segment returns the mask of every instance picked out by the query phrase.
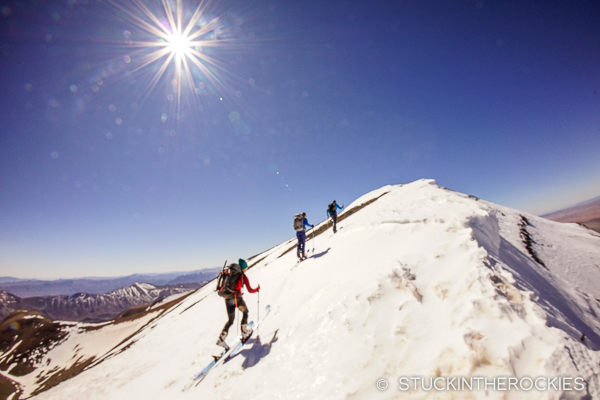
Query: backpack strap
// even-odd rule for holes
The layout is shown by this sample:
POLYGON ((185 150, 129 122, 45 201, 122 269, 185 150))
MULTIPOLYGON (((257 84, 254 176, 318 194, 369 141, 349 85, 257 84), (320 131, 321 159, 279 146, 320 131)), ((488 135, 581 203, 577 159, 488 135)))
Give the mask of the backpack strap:
POLYGON ((242 283, 239 290, 237 288, 237 282, 236 283, 236 287, 234 291, 235 306, 236 308, 238 307, 237 300, 237 295, 238 291, 241 292, 241 287, 243 287, 243 278, 244 274, 243 269, 238 279, 238 281, 241 280, 242 280, 242 283))

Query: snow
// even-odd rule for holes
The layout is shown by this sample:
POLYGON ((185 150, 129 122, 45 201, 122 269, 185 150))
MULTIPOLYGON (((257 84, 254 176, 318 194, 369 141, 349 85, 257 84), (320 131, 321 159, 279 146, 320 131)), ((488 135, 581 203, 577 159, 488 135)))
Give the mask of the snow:
MULTIPOLYGON (((88 354, 110 354, 86 371, 35 397, 39 399, 85 398, 90 399, 238 399, 342 399, 449 398, 450 393, 420 390, 403 393, 398 388, 399 377, 531 377, 582 377, 587 383, 585 391, 541 391, 461 390, 451 393, 454 399, 544 399, 600 397, 600 336, 598 290, 600 279, 600 238, 584 228, 552 222, 439 187, 431 180, 420 180, 410 184, 383 187, 354 201, 346 210, 382 195, 378 200, 339 223, 336 235, 330 229, 316 238, 314 255, 309 241, 309 259, 297 265, 294 250, 280 257, 295 241, 290 240, 256 257, 260 262, 247 273, 252 286, 261 285, 260 308, 270 303, 273 309, 256 336, 235 359, 212 370, 198 386, 190 386, 192 377, 201 370, 218 350, 214 344, 226 318, 223 300, 214 293, 213 283, 203 287, 154 320, 145 319, 121 333, 117 325, 108 325, 97 331, 70 335, 67 341, 51 351, 49 369, 68 362, 78 344, 88 354), (523 214, 532 225, 526 228, 533 240, 533 249, 546 266, 534 261, 523 242, 520 229, 523 214), (391 383, 388 389, 380 392, 374 384, 383 377, 391 383), (145 324, 136 335, 122 342, 131 331, 145 324), (102 341, 120 342, 120 346, 100 345, 102 341)), ((257 317, 258 295, 245 294, 251 320, 257 317)), ((18 382, 33 386, 33 377, 18 382)), ((229 342, 236 333, 235 324, 230 331, 229 342)))
POLYGON ((174 294, 154 303, 150 308, 150 310, 153 310, 179 298, 183 297, 189 294, 187 293, 189 292, 184 292, 180 293, 174 294))
POLYGON ((7 351, 0 356, 0 362, 2 362, 11 355, 11 354, 22 342, 22 340, 19 340, 14 344, 12 348, 7 351))
POLYGON ((157 313, 149 313, 143 317, 133 321, 114 324, 101 324, 102 329, 92 330, 85 329, 94 325, 90 324, 73 324, 64 328, 68 330, 67 338, 47 353, 39 363, 38 368, 33 372, 23 376, 11 378, 20 384, 24 389, 23 395, 27 398, 46 379, 39 378, 56 369, 67 369, 75 364, 91 359, 97 359, 106 354, 145 325, 154 317, 156 317, 157 313))

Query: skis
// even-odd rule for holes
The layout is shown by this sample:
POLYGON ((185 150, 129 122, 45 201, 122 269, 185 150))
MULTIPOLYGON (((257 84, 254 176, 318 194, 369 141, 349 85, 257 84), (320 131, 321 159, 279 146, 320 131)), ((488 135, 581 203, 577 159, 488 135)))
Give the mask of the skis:
MULTIPOLYGON (((223 350, 220 356, 213 356, 214 360, 210 363, 201 371, 193 377, 193 381, 196 381, 196 385, 200 383, 204 379, 211 369, 217 365, 222 359, 226 359, 225 362, 232 358, 233 356, 237 355, 245 343, 250 337, 254 331, 254 328, 259 326, 268 314, 270 310, 270 305, 267 305, 264 310, 264 313, 262 317, 258 322, 255 327, 253 321, 247 325, 252 329, 252 332, 243 343, 240 335, 234 344, 228 349, 223 349, 223 350), (229 356, 226 357, 227 353, 233 348, 229 356)), ((185 390, 190 387, 187 386, 185 390)))
MULTIPOLYGON (((201 380, 204 378, 211 368, 215 366, 219 361, 224 356, 231 350, 231 346, 229 349, 223 349, 223 350, 220 356, 213 356, 214 360, 205 367, 201 372, 194 376, 193 380, 201 380)), ((239 335, 237 340, 234 344, 235 348, 241 344, 241 335, 240 337, 239 335)), ((249 327, 252 327, 253 323, 253 321, 248 324, 249 327)))
POLYGON ((302 262, 306 260, 311 257, 305 257, 307 258, 300 259, 295 263, 297 264, 294 264, 290 270, 292 270, 296 267, 302 262))
MULTIPOLYGON (((241 350, 244 345, 250 338, 253 334, 255 329, 253 328, 252 331, 244 341, 241 341, 227 357, 224 362, 225 363, 229 361, 237 355, 241 350)), ((265 313, 261 319, 257 323, 255 328, 259 326, 270 311, 270 305, 266 306, 264 311, 265 313)))
POLYGON ((224 349, 223 350, 221 354, 217 359, 217 356, 213 356, 213 361, 204 368, 201 372, 194 376, 193 380, 197 380, 199 379, 201 380, 216 363, 226 354, 228 350, 224 349))

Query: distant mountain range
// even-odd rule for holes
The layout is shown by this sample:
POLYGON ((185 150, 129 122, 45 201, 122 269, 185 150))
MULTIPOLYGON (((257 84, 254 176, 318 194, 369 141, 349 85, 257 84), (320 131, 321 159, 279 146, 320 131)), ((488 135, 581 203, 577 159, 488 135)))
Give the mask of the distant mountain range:
POLYGON ((600 233, 600 196, 590 200, 580 203, 568 208, 555 212, 544 215, 542 217, 559 222, 573 222, 582 224, 588 228, 600 233))
POLYGON ((0 291, 0 321, 15 310, 26 310, 39 312, 55 320, 89 322, 98 322, 111 320, 127 309, 138 306, 148 305, 177 294, 187 293, 204 285, 206 281, 201 282, 187 283, 175 285, 157 286, 146 283, 138 283, 103 294, 95 294, 79 293, 71 295, 48 296, 40 297, 21 298, 5 291, 0 291))
POLYGON ((78 293, 97 294, 107 293, 111 291, 138 283, 146 283, 154 285, 172 285, 195 282, 210 281, 218 274, 220 268, 205 269, 187 272, 177 272, 157 274, 136 274, 123 277, 107 278, 91 278, 48 280, 27 280, 10 277, 0 277, 0 289, 22 298, 53 296, 70 296, 78 293))

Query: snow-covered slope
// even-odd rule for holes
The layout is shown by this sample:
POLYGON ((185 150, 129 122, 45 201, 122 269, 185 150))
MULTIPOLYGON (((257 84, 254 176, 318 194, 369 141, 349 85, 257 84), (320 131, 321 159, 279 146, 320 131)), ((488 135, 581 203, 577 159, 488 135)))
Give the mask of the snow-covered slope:
MULTIPOLYGON (((213 292, 212 284, 195 291, 107 353, 78 375, 35 397, 39 399, 200 399, 373 399, 415 398, 492 399, 600 398, 600 333, 598 291, 600 280, 600 236, 579 226, 556 223, 444 189, 427 179, 405 185, 387 186, 363 196, 350 205, 334 236, 330 228, 307 245, 311 258, 297 265, 292 239, 253 258, 248 276, 252 286, 261 285, 260 308, 270 303, 272 310, 256 338, 249 341, 239 356, 215 369, 197 386, 191 386, 191 377, 208 363, 216 350, 214 343, 226 319, 224 301, 213 292), (494 388, 446 391, 414 389, 407 392, 401 383, 419 378, 441 378, 440 385, 454 377, 472 379, 477 377, 531 379, 561 377, 580 378, 582 390, 524 390, 494 388), (387 390, 379 391, 375 384, 383 378, 390 382, 387 390), (351 209, 376 198, 374 202, 354 214, 351 209)), ((257 294, 245 294, 251 319, 257 319, 257 294)), ((27 376, 14 379, 24 384, 25 395, 32 392, 33 379, 27 376)), ((69 352, 67 341, 52 351, 69 352)), ((541 381, 540 387, 546 387, 549 380, 541 381)))

